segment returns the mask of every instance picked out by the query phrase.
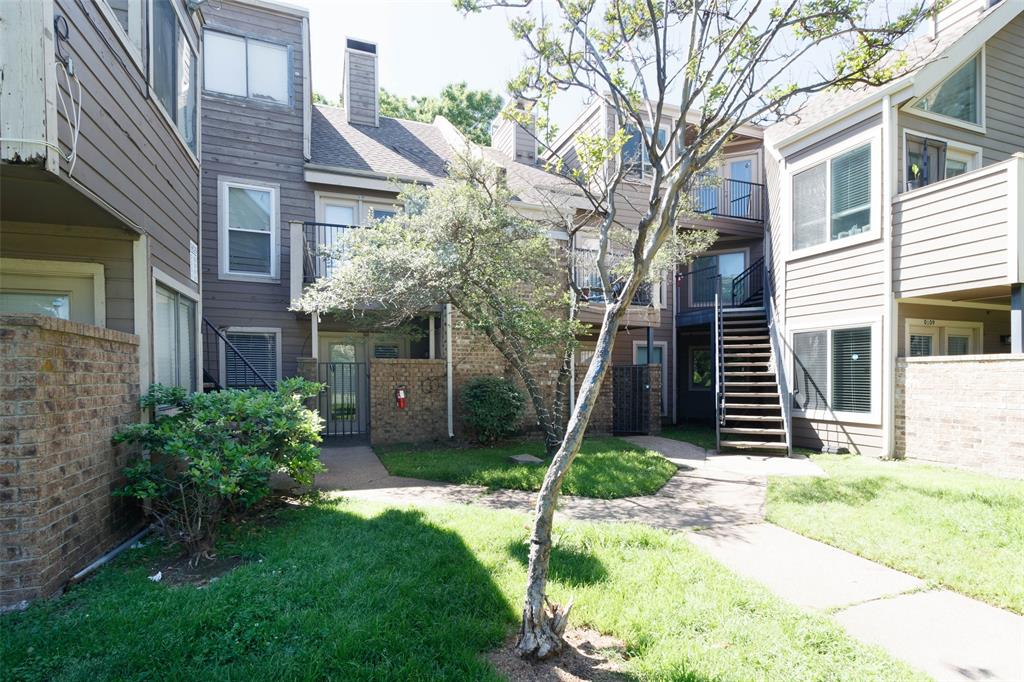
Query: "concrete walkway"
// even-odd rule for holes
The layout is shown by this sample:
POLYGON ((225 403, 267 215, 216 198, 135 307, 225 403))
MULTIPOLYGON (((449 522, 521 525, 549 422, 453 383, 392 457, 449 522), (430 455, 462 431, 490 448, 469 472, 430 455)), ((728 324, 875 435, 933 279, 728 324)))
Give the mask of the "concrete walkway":
MULTIPOLYGON (((764 522, 767 476, 825 475, 810 459, 751 455, 715 455, 693 445, 659 437, 627 438, 636 445, 656 450, 681 468, 656 495, 613 500, 561 497, 558 515, 596 522, 637 522, 668 530, 685 530, 693 543, 736 572, 762 583, 781 597, 808 610, 830 613, 853 637, 878 646, 938 680, 1004 680, 1024 682, 1024 618, 947 590, 930 589, 922 580, 764 522)), ((481 487, 455 485, 391 476, 368 446, 322 448, 321 458, 329 470, 316 478, 317 487, 335 495, 399 505, 466 504, 525 512, 532 512, 535 494, 523 491, 488 491, 481 487)))

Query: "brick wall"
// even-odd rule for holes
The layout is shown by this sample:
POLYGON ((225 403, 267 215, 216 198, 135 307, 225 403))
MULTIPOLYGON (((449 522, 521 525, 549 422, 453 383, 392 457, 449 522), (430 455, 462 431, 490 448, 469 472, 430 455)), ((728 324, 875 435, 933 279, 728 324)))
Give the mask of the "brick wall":
POLYGON ((895 388, 895 443, 897 456, 956 466, 991 474, 1024 479, 1024 355, 945 356, 897 360, 895 388))
POLYGON ((0 552, 0 606, 9 607, 29 599, 54 594, 76 572, 127 537, 142 519, 129 501, 111 497, 111 491, 120 485, 120 472, 132 454, 126 446, 113 447, 109 440, 117 427, 139 420, 138 337, 123 332, 39 316, 0 315, 0 552))
POLYGON ((444 360, 406 359, 372 359, 369 364, 370 383, 371 419, 370 428, 372 445, 383 445, 399 443, 417 443, 448 440, 446 364, 444 360), (395 398, 395 392, 400 385, 407 388, 407 405, 405 409, 398 409, 395 398))

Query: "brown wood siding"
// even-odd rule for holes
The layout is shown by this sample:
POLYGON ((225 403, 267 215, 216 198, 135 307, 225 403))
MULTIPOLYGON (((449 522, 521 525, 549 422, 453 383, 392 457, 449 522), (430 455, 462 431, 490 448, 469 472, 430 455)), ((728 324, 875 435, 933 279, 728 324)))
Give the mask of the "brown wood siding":
POLYGON ((288 45, 290 50, 290 105, 269 103, 207 91, 202 92, 203 136, 203 249, 202 268, 205 317, 218 327, 265 327, 281 329, 283 376, 296 374, 296 357, 309 356, 311 324, 308 318, 287 310, 290 304, 290 221, 311 221, 315 219, 314 193, 303 177, 303 53, 301 17, 282 14, 226 1, 204 6, 207 28, 288 45), (272 282, 248 282, 219 279, 218 177, 228 177, 273 184, 279 186, 279 280, 272 282))
POLYGON ((100 263, 104 268, 106 327, 135 334, 134 319, 133 262, 133 238, 127 231, 87 226, 16 222, 5 220, 3 224, 2 253, 4 258, 100 263))
MULTIPOLYGON (((156 100, 150 97, 145 77, 95 5, 71 0, 57 0, 54 12, 67 19, 70 37, 67 51, 74 57, 76 73, 81 83, 83 102, 77 160, 71 182, 96 196, 150 235, 151 264, 187 284, 191 284, 189 277, 189 240, 199 242, 199 169, 167 120, 156 100)), ((60 109, 59 140, 66 149, 70 146, 70 129, 60 109)), ((193 46, 198 45, 198 36, 190 20, 184 27, 193 46)), ((179 1, 178 6, 183 16, 192 17, 179 1)), ((62 176, 66 177, 67 164, 62 161, 62 176)), ((144 45, 144 64, 149 46, 144 45)))

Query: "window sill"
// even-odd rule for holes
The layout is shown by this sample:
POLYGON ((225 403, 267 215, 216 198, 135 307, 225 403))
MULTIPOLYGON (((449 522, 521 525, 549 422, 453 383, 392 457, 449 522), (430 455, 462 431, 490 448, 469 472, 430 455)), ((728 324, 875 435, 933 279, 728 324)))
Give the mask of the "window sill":
POLYGON ((843 238, 794 251, 790 249, 785 258, 786 263, 810 257, 817 256, 880 240, 881 236, 880 230, 875 227, 866 232, 850 237, 843 238))
POLYGON ((294 108, 291 102, 286 103, 262 99, 210 90, 203 88, 202 92, 202 96, 206 98, 220 100, 230 104, 254 105, 280 111, 290 111, 294 108))
POLYGON ((218 279, 224 281, 233 281, 270 284, 281 284, 281 277, 273 276, 222 272, 218 273, 218 279))
POLYGON ((984 122, 978 124, 920 109, 917 109, 912 106, 908 106, 903 109, 903 112, 913 116, 926 119, 984 135, 987 131, 984 122))

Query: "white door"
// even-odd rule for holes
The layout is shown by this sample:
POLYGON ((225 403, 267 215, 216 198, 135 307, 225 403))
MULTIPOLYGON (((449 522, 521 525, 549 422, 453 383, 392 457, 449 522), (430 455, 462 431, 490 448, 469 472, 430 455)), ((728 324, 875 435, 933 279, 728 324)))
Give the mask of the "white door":
POLYGON ((724 188, 728 207, 725 214, 731 217, 748 218, 755 218, 760 217, 754 214, 757 198, 753 193, 753 184, 755 180, 755 173, 756 155, 734 157, 726 160, 724 188))

